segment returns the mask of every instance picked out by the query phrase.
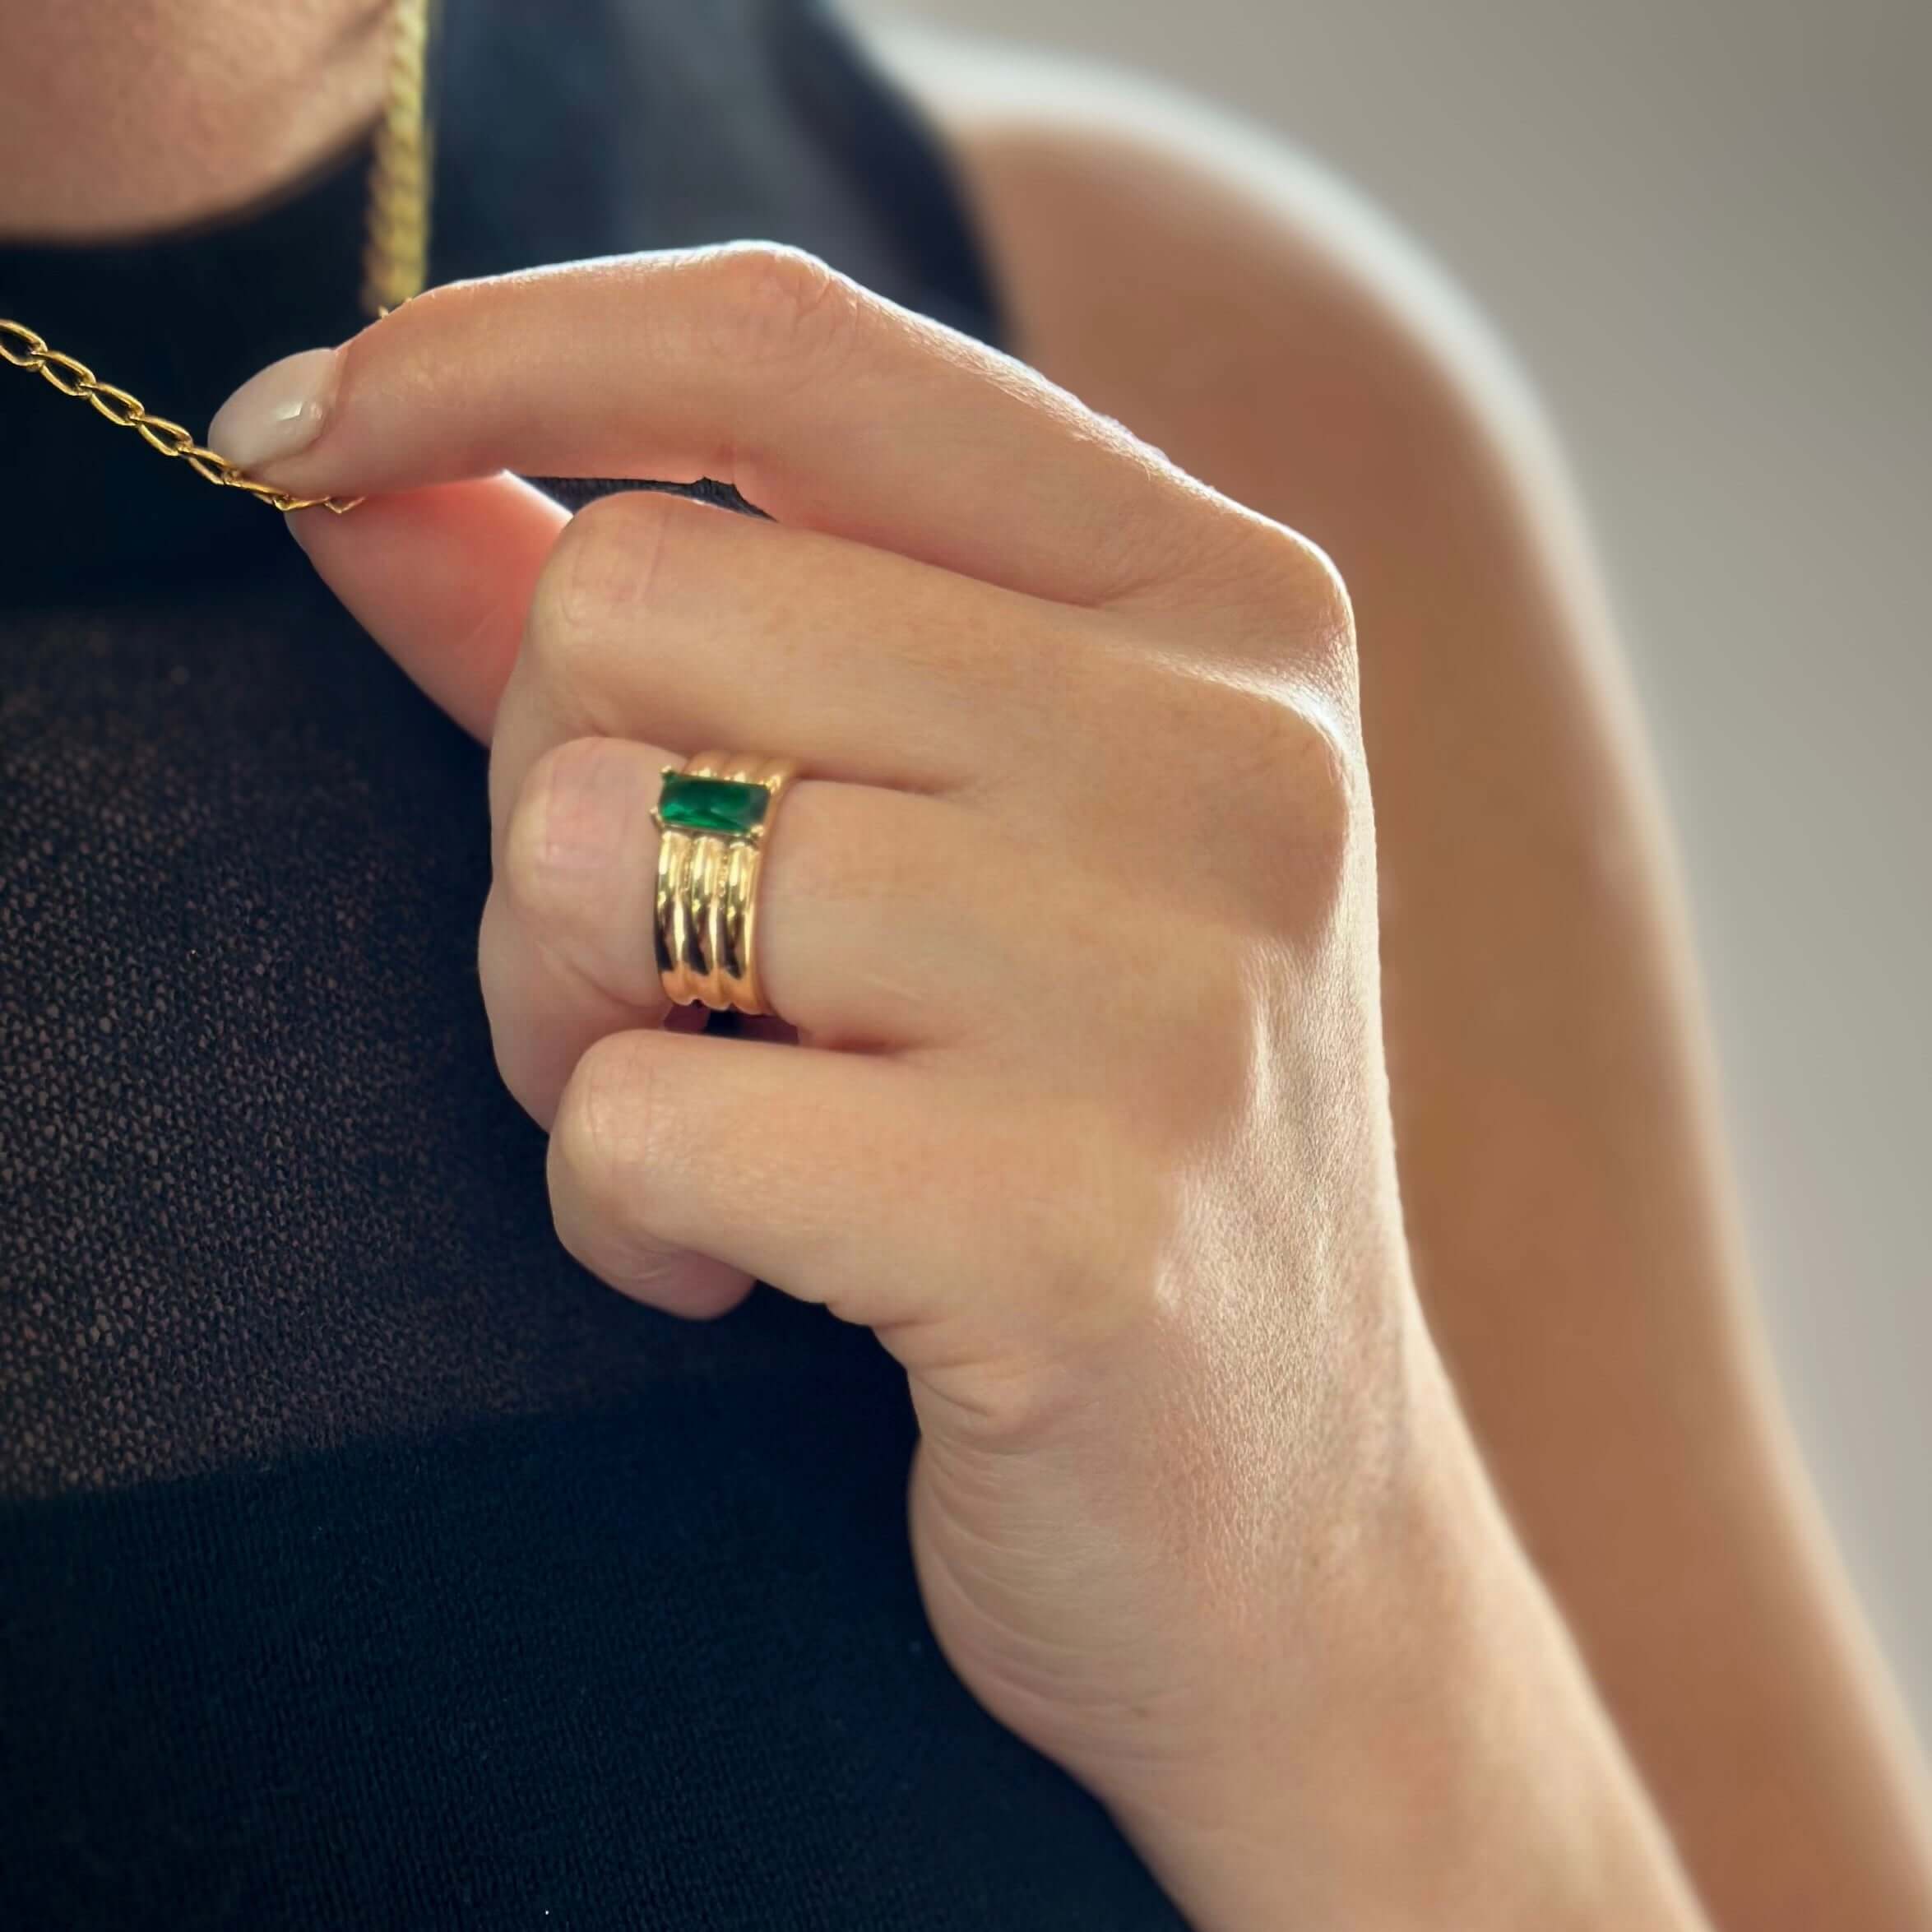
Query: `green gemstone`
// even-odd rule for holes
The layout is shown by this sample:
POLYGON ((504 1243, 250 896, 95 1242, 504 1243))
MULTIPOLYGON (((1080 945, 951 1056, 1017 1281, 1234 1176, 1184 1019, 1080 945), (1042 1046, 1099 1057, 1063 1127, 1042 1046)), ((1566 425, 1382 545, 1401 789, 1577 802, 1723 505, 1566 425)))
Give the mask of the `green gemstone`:
POLYGON ((658 811, 661 823, 667 828, 743 836, 750 835, 764 820, 770 804, 770 792, 765 785, 669 771, 664 775, 658 811))

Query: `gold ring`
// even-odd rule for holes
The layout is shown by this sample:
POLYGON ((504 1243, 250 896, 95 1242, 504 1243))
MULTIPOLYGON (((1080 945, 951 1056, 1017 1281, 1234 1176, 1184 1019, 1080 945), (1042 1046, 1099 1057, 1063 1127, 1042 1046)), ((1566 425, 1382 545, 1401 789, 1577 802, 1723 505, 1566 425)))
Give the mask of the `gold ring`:
POLYGON ((656 894, 656 957, 665 992, 674 1003, 755 1015, 768 1012, 758 980, 755 944, 758 887, 763 846, 780 798, 798 772, 792 760, 708 751, 664 770, 660 798, 652 816, 660 834, 656 894))

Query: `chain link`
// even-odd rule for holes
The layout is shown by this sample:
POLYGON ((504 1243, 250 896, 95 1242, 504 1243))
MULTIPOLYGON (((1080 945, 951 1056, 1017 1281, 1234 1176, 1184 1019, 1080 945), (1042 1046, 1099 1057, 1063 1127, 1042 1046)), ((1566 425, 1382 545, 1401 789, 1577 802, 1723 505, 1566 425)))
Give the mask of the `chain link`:
POLYGON ((196 474, 211 484, 240 489, 284 512, 320 506, 343 514, 360 499, 301 498, 254 480, 218 452, 197 442, 192 433, 177 422, 151 414, 137 397, 116 386, 102 382, 86 364, 50 347, 37 333, 16 322, 0 317, 0 358, 16 368, 35 371, 62 394, 84 400, 109 422, 136 430, 150 446, 165 456, 184 460, 196 474))
POLYGON ((384 113, 374 135, 369 181, 362 299, 366 312, 377 317, 419 293, 426 283, 431 172, 431 133, 426 105, 426 66, 432 0, 393 0, 384 113))
MULTIPOLYGON (((393 0, 384 114, 374 137, 368 188, 363 301, 378 317, 420 291, 426 278, 431 146, 425 111, 426 56, 432 0, 393 0)), ((282 512, 319 507, 342 515, 363 499, 297 497, 251 478, 179 424, 151 413, 129 391, 102 380, 84 362, 50 347, 38 333, 20 322, 0 317, 0 360, 38 374, 62 394, 85 401, 107 421, 132 430, 160 454, 183 461, 198 476, 213 484, 238 489, 282 512)))

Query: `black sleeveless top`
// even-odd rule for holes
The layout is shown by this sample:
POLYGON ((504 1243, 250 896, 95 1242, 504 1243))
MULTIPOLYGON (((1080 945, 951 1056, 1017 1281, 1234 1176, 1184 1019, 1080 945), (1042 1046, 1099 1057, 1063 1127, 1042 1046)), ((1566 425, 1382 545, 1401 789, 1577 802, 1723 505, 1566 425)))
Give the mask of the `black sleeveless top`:
MULTIPOLYGON (((981 1712, 936 1652, 914 1588, 903 1511, 913 1425, 901 1374, 869 1336, 765 1290, 720 1323, 688 1326, 627 1303, 565 1258, 549 1226, 540 1137, 497 1082, 474 973, 474 931, 488 881, 482 753, 415 691, 323 591, 271 512, 202 484, 28 375, 0 369, 0 1925, 25 1927, 991 1928, 1174 1927, 1174 1914, 1096 1804, 981 1712)), ((957 208, 926 136, 825 17, 803 0, 446 0, 438 45, 437 280, 620 250, 758 235, 804 245, 897 299, 985 335, 991 308, 957 208)), ((197 431, 229 388, 270 359, 351 332, 362 203, 359 162, 245 220, 141 247, 0 249, 0 308, 197 431)))

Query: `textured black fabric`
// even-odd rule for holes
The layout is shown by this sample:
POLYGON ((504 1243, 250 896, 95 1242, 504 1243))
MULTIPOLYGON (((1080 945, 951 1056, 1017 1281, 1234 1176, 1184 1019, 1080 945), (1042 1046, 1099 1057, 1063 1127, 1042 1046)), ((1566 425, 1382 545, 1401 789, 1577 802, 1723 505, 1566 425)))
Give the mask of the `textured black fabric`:
MULTIPOLYGON (((487 882, 482 755, 405 682, 322 591, 271 513, 195 480, 28 377, 0 376, 0 1926, 1173 1927, 1173 1912, 1092 1801, 980 1712, 936 1654, 913 1588, 902 1513, 913 1425, 901 1375, 870 1337, 765 1290, 725 1322, 693 1327, 626 1304, 568 1263, 549 1230, 540 1137, 495 1081, 474 972, 474 930, 487 882)), ((634 248, 761 234, 810 247, 892 295, 985 333, 995 325, 957 209, 922 132, 816 9, 768 0, 445 0, 438 49, 438 279, 634 248)), ((270 210, 197 235, 119 248, 0 248, 0 308, 192 425, 262 361, 351 331, 361 194, 354 160, 270 210)))

